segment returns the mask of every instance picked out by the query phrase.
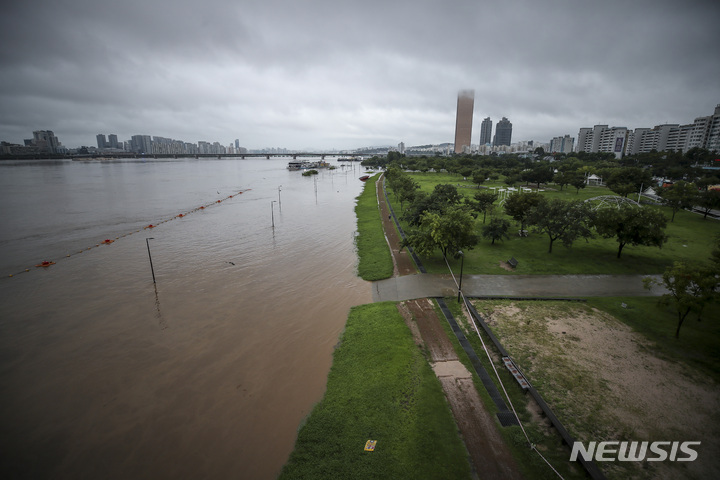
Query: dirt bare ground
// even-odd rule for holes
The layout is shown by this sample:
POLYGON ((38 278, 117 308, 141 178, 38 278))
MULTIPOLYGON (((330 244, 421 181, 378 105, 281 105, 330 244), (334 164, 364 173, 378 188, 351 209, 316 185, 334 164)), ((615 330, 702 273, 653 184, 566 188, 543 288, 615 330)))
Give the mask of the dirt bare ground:
POLYGON ((440 381, 471 459, 475 474, 481 479, 522 479, 517 464, 500 434, 494 418, 486 409, 474 385, 471 374, 459 360, 452 346, 429 299, 417 299, 398 304, 398 308, 412 332, 416 343, 427 351, 434 370, 440 381))
POLYGON ((715 453, 720 451, 720 392, 716 383, 685 366, 656 356, 652 343, 609 314, 579 305, 560 309, 537 304, 524 305, 512 303, 503 305, 477 301, 476 308, 483 310, 508 349, 531 379, 541 380, 545 388, 544 396, 582 440, 615 440, 622 437, 637 441, 658 439, 702 441, 697 461, 684 464, 669 462, 653 462, 649 470, 641 472, 618 471, 605 464, 608 476, 626 476, 629 472, 642 478, 720 478, 720 461, 715 453))
MULTIPOLYGON (((522 479, 517 464, 500 434, 494 418, 485 408, 472 380, 472 375, 459 360, 451 342, 447 336, 433 307, 432 301, 428 299, 417 299, 398 304, 398 308, 412 332, 417 345, 427 351, 433 368, 440 381, 469 454, 475 476, 484 479, 522 479)), ((390 247, 394 264, 394 276, 417 274, 415 265, 407 249, 400 250, 401 240, 382 192, 382 179, 377 182, 377 197, 386 238, 390 247)))
POLYGON ((382 177, 377 182, 376 186, 377 190, 377 197, 385 235, 391 250, 394 266, 394 276, 398 276, 409 275, 418 273, 414 263, 407 249, 400 250, 401 241, 400 236, 395 226, 394 221, 391 216, 390 211, 382 191, 382 177))

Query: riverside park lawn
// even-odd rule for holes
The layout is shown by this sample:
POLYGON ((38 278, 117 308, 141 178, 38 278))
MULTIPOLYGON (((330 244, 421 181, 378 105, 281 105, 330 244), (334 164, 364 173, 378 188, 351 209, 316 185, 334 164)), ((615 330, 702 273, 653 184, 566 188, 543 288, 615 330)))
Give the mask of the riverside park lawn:
MULTIPOLYGON (((683 327, 679 340, 674 339, 675 313, 668 307, 658 306, 656 297, 590 299, 586 304, 559 302, 480 301, 475 305, 487 316, 492 328, 572 433, 583 440, 621 439, 640 440, 659 434, 661 439, 702 436, 703 446, 698 464, 600 465, 610 478, 715 478, 720 471, 712 451, 716 449, 719 361, 717 346, 720 328, 715 321, 720 309, 715 303, 707 308, 701 323, 693 316, 683 327), (637 371, 623 367, 641 361, 637 371), (626 376, 604 375, 618 369, 626 376), (570 393, 579 397, 568 403, 570 393), (650 419, 650 426, 638 423, 650 419)), ((335 356, 325 396, 299 431, 296 447, 279 478, 468 478, 468 461, 438 384, 407 328, 403 328, 395 304, 383 303, 353 308, 335 356), (379 440, 375 453, 361 450, 367 439, 379 440)), ((552 254, 547 254, 547 237, 535 233, 526 238, 513 238, 492 247, 487 239, 466 253, 465 272, 507 274, 498 264, 513 256, 521 262, 515 273, 659 273, 675 259, 707 261, 720 228, 717 221, 681 211, 667 229, 670 240, 661 250, 649 247, 626 247, 620 260, 616 259, 617 245, 613 238, 577 242, 571 251, 557 244, 552 254)), ((586 478, 581 468, 568 462, 569 453, 519 388, 508 388, 534 444, 563 472, 564 478, 586 478)), ((381 279, 388 275, 387 244, 376 228, 381 222, 373 201, 375 186, 367 183, 361 208, 356 209, 360 234, 373 229, 368 242, 358 242, 359 262, 369 261, 368 273, 381 279)), ((528 448, 518 426, 500 430, 529 478, 557 478, 528 448)), ((470 197, 478 189, 457 175, 413 174, 427 192, 439 183, 466 184, 459 192, 470 197)), ((606 188, 590 187, 575 195, 575 190, 545 191, 545 195, 570 199, 612 194, 606 188)), ((483 348, 455 301, 447 301, 473 347, 479 352, 483 348)), ((432 273, 448 273, 443 260, 422 258, 432 273)), ((490 354, 509 386, 515 382, 503 368, 496 352, 490 354)), ((469 366, 446 321, 441 323, 463 361, 469 366)), ((477 388, 489 411, 495 413, 493 403, 482 387, 477 388)), ((391 191, 387 193, 397 214, 401 213, 391 191)), ((480 360, 488 370, 490 360, 482 356, 480 360)))
MULTIPOLYGON (((660 274, 675 261, 707 262, 720 234, 720 221, 682 210, 676 214, 674 222, 669 222, 672 212, 668 207, 650 206, 663 212, 668 219, 666 231, 669 239, 662 248, 626 245, 622 252, 621 258, 617 258, 618 242, 613 238, 608 239, 597 236, 588 240, 579 239, 568 249, 556 240, 552 253, 548 253, 549 239, 546 234, 533 232, 531 228, 528 237, 518 237, 519 225, 504 213, 503 209, 496 201, 493 213, 488 213, 486 222, 493 214, 509 219, 512 224, 510 238, 491 245, 490 240, 482 238, 474 248, 465 250, 464 273, 475 274, 660 274), (505 262, 513 257, 519 262, 517 268, 509 271, 505 262)), ((457 186, 459 193, 471 199, 476 191, 485 190, 458 175, 439 173, 409 173, 411 177, 420 184, 421 190, 430 193, 437 184, 449 184, 457 186)), ((542 184, 540 193, 549 198, 561 198, 565 200, 585 200, 599 196, 615 194, 606 187, 588 186, 577 193, 574 187, 566 187, 562 190, 555 184, 542 184)), ((421 258, 428 273, 447 273, 447 266, 438 250, 434 256, 421 258)), ((396 214, 400 217, 400 205, 389 187, 386 194, 396 214)), ((506 188, 502 182, 485 182, 482 187, 506 188)), ((453 270, 460 270, 460 261, 449 260, 453 270)), ((484 222, 480 214, 476 222, 478 233, 484 222)), ((411 228, 405 222, 400 222, 405 231, 411 228)))

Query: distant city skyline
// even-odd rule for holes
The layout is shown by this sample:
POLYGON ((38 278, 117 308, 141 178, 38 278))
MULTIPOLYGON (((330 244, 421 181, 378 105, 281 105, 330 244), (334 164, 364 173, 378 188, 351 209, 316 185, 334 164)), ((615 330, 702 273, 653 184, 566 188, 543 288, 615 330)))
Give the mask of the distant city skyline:
POLYGON ((513 125, 513 139, 547 142, 559 135, 577 135, 578 128, 598 124, 647 127, 666 122, 685 124, 720 101, 720 52, 715 41, 720 3, 699 0, 673 1, 540 2, 528 0, 494 3, 472 0, 457 0, 451 8, 441 2, 392 2, 348 0, 331 5, 322 0, 308 0, 291 6, 278 0, 242 3, 220 0, 182 3, 182 8, 161 1, 95 2, 38 0, 34 2, 8 2, 3 9, 4 24, 0 36, 0 140, 21 145, 32 130, 53 130, 67 147, 96 146, 95 134, 116 134, 121 142, 136 134, 151 134, 190 142, 207 141, 229 146, 237 137, 248 150, 279 144, 293 150, 354 149, 365 145, 438 144, 454 140, 457 91, 464 88, 474 89, 477 120, 509 118, 513 125), (488 56, 487 48, 469 48, 485 39, 498 39, 503 54, 488 56), (439 31, 432 35, 418 25, 435 25, 439 31))

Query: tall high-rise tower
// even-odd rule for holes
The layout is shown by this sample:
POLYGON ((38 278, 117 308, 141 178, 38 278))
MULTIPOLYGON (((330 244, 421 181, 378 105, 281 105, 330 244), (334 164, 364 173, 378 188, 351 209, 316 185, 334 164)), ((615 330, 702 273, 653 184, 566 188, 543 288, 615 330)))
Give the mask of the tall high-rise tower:
POLYGON ((469 150, 471 144, 472 126, 474 102, 474 90, 461 90, 458 95, 454 149, 455 153, 462 153, 465 149, 469 150))
POLYGON ((492 136, 491 137, 492 127, 492 121, 490 117, 486 117, 483 121, 481 125, 480 142, 479 140, 480 145, 490 144, 492 136))
POLYGON ((512 124, 506 117, 502 117, 502 119, 497 123, 496 128, 496 132, 493 143, 494 146, 498 146, 505 145, 509 146, 511 144, 512 128, 512 124))

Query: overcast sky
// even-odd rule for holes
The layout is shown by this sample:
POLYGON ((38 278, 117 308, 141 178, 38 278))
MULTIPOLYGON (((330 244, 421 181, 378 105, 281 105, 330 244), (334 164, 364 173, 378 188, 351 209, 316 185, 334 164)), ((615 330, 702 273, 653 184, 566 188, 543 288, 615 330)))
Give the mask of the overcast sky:
POLYGON ((343 149, 374 145, 417 145, 453 141, 458 90, 475 89, 473 144, 479 141, 480 123, 487 115, 496 123, 503 115, 513 123, 513 141, 530 140, 544 141, 566 134, 576 137, 579 128, 596 124, 634 128, 667 123, 691 123, 695 117, 712 114, 720 99, 720 2, 689 0, 502 0, 51 0, 10 0, 0 11, 0 140, 19 144, 35 130, 53 130, 65 146, 96 145, 95 135, 115 133, 122 141, 137 133, 195 142, 199 140, 229 144, 237 138, 246 148, 343 149))

